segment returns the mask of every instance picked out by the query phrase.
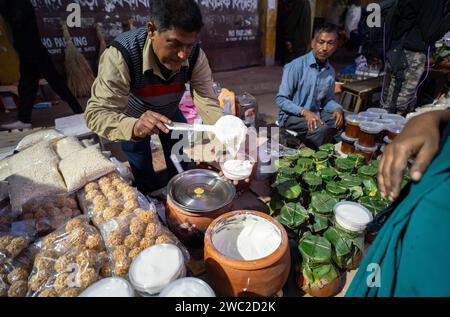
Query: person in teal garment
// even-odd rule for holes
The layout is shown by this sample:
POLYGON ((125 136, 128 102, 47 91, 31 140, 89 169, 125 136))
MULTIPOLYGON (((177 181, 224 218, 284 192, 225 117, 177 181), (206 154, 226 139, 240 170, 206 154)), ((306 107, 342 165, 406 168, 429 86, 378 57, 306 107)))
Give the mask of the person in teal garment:
POLYGON ((450 296, 450 254, 448 250, 450 243, 450 164, 450 109, 428 113, 418 116, 409 121, 404 130, 386 150, 379 164, 378 181, 381 193, 396 204, 393 212, 384 225, 372 244, 346 294, 347 297, 383 297, 450 296), (400 193, 400 186, 403 172, 409 159, 415 159, 409 173, 414 183, 407 189, 407 193, 400 193))

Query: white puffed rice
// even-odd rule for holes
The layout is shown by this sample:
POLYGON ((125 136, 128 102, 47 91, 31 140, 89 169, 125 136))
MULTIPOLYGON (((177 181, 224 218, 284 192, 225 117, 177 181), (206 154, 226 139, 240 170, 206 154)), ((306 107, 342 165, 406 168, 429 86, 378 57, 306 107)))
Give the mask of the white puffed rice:
POLYGON ((115 170, 115 165, 106 158, 103 155, 100 151, 98 145, 94 145, 72 154, 60 161, 59 168, 63 176, 67 186, 68 191, 72 192, 81 188, 89 182, 101 177, 115 170))
POLYGON ((8 163, 8 159, 2 159, 4 160, 0 160, 0 181, 2 181, 4 180, 11 175, 10 169, 8 163))
POLYGON ((20 141, 16 148, 16 151, 21 151, 42 141, 53 141, 64 137, 64 135, 58 131, 54 129, 46 129, 26 136, 20 141))
POLYGON ((63 159, 67 157, 71 154, 79 151, 84 149, 84 147, 76 137, 67 137, 57 142, 55 146, 56 151, 58 155, 61 159, 63 159))
POLYGON ((20 171, 29 168, 31 164, 36 164, 46 162, 54 162, 56 163, 60 160, 56 153, 52 148, 50 141, 42 141, 8 158, 8 163, 10 170, 11 174, 15 174, 20 171))
POLYGON ((56 162, 41 162, 43 163, 32 164, 28 168, 18 172, 8 178, 9 186, 9 191, 11 207, 14 212, 21 212, 22 206, 30 200, 38 197, 49 196, 57 194, 65 193, 67 190, 63 179, 58 171, 57 164, 56 162))

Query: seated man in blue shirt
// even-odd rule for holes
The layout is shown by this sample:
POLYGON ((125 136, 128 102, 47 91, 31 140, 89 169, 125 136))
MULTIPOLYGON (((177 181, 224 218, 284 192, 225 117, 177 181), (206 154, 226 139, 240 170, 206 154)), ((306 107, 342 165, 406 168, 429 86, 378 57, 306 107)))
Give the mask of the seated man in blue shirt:
POLYGON ((312 51, 286 65, 284 69, 282 81, 276 100, 279 109, 279 123, 280 127, 297 132, 305 145, 315 149, 326 143, 332 142, 333 137, 339 133, 344 121, 343 107, 334 101, 335 83, 335 72, 327 59, 337 50, 338 34, 337 28, 332 25, 327 25, 319 29, 312 42, 312 51))

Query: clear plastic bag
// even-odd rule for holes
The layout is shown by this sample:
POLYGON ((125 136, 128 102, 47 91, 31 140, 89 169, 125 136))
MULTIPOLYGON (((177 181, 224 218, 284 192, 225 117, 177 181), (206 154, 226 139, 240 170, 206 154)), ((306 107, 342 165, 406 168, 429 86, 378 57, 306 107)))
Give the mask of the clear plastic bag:
POLYGON ((8 178, 12 174, 9 167, 8 160, 9 159, 3 159, 1 160, 0 161, 0 181, 3 181, 8 178))
POLYGON ((27 202, 26 204, 22 206, 22 213, 18 220, 30 222, 33 226, 37 235, 41 237, 50 233, 58 228, 70 219, 74 218, 80 215, 81 213, 74 195, 62 194, 64 195, 58 195, 36 198, 27 202))
POLYGON ((60 139, 64 137, 64 135, 58 131, 54 129, 48 129, 40 131, 39 131, 35 133, 28 135, 21 140, 17 146, 15 150, 19 152, 24 150, 29 147, 41 142, 42 141, 55 141, 60 139))
POLYGON ((73 192, 81 188, 88 183, 105 175, 115 170, 115 165, 111 162, 102 154, 97 145, 94 145, 72 154, 68 156, 59 162, 59 169, 61 172, 67 185, 68 192, 73 192))
POLYGON ((58 170, 56 162, 40 162, 42 163, 33 164, 27 168, 13 175, 8 178, 9 188, 10 202, 13 212, 22 212, 22 206, 31 200, 40 197, 49 196, 59 194, 66 193, 67 191, 64 181, 58 170))
POLYGON ((33 165, 40 164, 47 162, 54 163, 59 161, 59 157, 53 149, 51 143, 47 141, 42 141, 8 158, 8 164, 11 174, 15 174, 23 170, 30 169, 33 165))
POLYGON ((82 207, 83 212, 92 218, 93 223, 97 226, 116 217, 131 214, 136 208, 148 209, 154 209, 153 205, 149 203, 145 196, 138 192, 136 188, 131 187, 128 183, 115 172, 113 172, 95 181, 89 183, 82 189, 78 192, 78 198, 82 207))
POLYGON ((108 255, 105 249, 103 241, 100 234, 97 229, 87 223, 90 221, 84 215, 70 220, 56 231, 48 235, 35 243, 35 248, 39 250, 35 258, 32 272, 29 281, 29 285, 28 296, 35 297, 77 297, 81 292, 100 278, 99 272, 101 268, 108 259, 108 255))
POLYGON ((138 207, 132 214, 117 217, 100 225, 100 231, 110 254, 112 261, 113 274, 117 276, 127 276, 131 263, 136 257, 143 250, 156 244, 161 244, 165 243, 174 244, 182 250, 186 263, 188 262, 190 257, 188 251, 174 235, 161 223, 155 210, 145 210, 138 207))
POLYGON ((31 248, 26 249, 17 257, 11 262, 0 263, 0 297, 25 297, 27 293, 28 289, 28 280, 31 270, 33 264, 34 254, 31 248))
POLYGON ((0 233, 0 263, 7 263, 12 261, 24 251, 28 246, 31 241, 31 237, 26 234, 21 235, 16 233, 15 234, 9 233, 0 233))
POLYGON ((55 145, 55 150, 58 155, 61 159, 63 159, 71 155, 72 154, 82 150, 85 148, 81 143, 76 137, 68 137, 58 141, 55 145))
POLYGON ((119 174, 122 179, 128 183, 131 184, 134 178, 131 170, 128 166, 121 162, 116 158, 115 157, 111 157, 110 160, 112 162, 116 165, 116 170, 119 174))

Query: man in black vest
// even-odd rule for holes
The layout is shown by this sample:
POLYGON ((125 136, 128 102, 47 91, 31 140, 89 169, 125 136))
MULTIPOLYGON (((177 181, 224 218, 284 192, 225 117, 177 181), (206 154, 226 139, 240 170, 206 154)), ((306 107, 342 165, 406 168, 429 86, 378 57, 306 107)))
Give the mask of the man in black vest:
POLYGON ((147 194, 161 186, 157 181, 153 167, 150 143, 150 135, 159 133, 170 178, 177 172, 170 159, 172 147, 179 140, 174 140, 165 125, 173 122, 186 122, 178 107, 181 98, 185 91, 185 84, 189 82, 193 95, 194 102, 205 124, 214 124, 223 114, 213 88, 212 74, 205 54, 197 44, 199 33, 203 25, 200 9, 194 0, 152 0, 150 10, 150 21, 147 28, 135 29, 120 35, 103 54, 100 61, 98 76, 93 85, 92 96, 87 105, 85 116, 88 127, 100 135, 112 141, 121 141, 122 149, 127 156, 135 178, 135 184, 142 193, 147 194))

